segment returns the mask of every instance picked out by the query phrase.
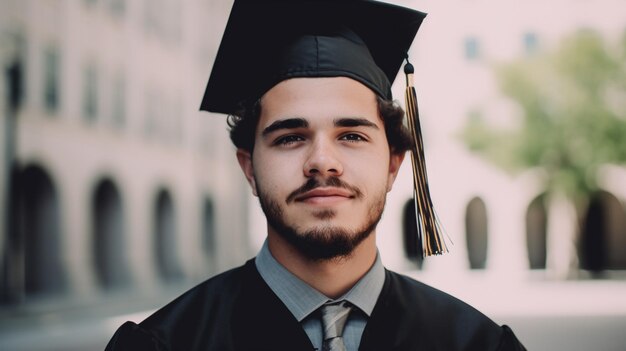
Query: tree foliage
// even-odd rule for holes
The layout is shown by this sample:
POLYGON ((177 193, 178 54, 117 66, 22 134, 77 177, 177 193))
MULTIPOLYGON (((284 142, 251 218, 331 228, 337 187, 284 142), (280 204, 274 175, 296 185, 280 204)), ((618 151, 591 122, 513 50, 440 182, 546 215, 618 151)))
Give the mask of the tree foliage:
POLYGON ((496 73, 503 93, 522 108, 522 120, 517 129, 500 129, 490 126, 481 118, 480 111, 473 113, 463 131, 462 138, 468 147, 508 171, 515 172, 530 168, 542 168, 546 175, 546 190, 559 191, 572 198, 587 197, 597 189, 598 167, 607 164, 626 164, 626 34, 620 43, 610 45, 597 34, 590 31, 581 31, 567 38, 553 51, 524 58, 496 68, 496 73))

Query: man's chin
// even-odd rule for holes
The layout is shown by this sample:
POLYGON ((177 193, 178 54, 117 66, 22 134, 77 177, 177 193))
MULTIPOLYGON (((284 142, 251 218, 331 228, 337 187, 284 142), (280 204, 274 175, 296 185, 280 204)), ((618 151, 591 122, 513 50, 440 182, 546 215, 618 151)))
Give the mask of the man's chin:
POLYGON ((323 210, 318 210, 313 212, 312 215, 316 220, 326 221, 330 221, 336 218, 337 214, 335 210, 329 209, 325 209, 323 210))
POLYGON ((366 238, 371 234, 373 228, 365 231, 351 231, 341 227, 331 226, 317 226, 313 228, 308 228, 304 231, 296 231, 285 228, 275 231, 303 256, 311 260, 319 261, 330 260, 335 260, 349 257, 353 252, 362 242, 366 238))

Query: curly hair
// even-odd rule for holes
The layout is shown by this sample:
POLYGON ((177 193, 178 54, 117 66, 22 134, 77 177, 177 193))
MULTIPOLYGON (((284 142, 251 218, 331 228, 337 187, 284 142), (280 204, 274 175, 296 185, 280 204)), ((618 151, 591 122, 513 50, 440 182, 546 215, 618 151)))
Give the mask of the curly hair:
MULTIPOLYGON (((255 135, 257 126, 261 113, 261 99, 251 102, 240 103, 240 108, 237 112, 228 116, 227 123, 229 127, 231 140, 236 147, 252 152, 255 144, 255 135)), ((391 152, 395 154, 400 154, 412 148, 413 142, 408 129, 403 123, 404 111, 396 102, 387 100, 377 97, 378 112, 383 122, 387 139, 391 152)))

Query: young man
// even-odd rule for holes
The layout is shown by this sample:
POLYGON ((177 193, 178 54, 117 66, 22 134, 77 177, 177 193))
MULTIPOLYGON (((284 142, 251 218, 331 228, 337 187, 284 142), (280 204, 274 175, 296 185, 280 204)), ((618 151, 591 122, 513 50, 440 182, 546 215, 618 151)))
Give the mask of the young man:
POLYGON ((421 12, 370 1, 282 1, 236 0, 203 101, 202 109, 230 114, 231 137, 237 149, 237 158, 254 195, 258 197, 267 219, 267 240, 257 257, 241 267, 219 275, 200 284, 137 325, 129 321, 118 330, 106 349, 114 350, 525 350, 508 327, 501 327, 471 307, 442 292, 383 268, 376 244, 376 227, 406 151, 413 143, 402 122, 403 111, 391 102, 391 84, 424 16, 421 12))

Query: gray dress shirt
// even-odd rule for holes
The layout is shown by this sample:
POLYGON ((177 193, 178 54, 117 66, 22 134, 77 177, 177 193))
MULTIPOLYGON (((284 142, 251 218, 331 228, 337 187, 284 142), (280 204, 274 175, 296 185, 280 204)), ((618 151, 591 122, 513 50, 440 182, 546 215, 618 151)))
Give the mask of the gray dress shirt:
POLYGON ((274 258, 265 242, 263 246, 255 260, 255 264, 261 276, 268 285, 300 323, 309 337, 314 347, 321 350, 322 342, 322 327, 318 309, 322 305, 329 301, 338 301, 345 300, 358 307, 352 311, 344 329, 343 338, 348 351, 357 351, 359 346, 362 334, 368 319, 372 312, 384 284, 385 274, 383 266, 378 253, 374 264, 368 272, 343 296, 335 300, 329 298, 312 287, 291 273, 274 258))

